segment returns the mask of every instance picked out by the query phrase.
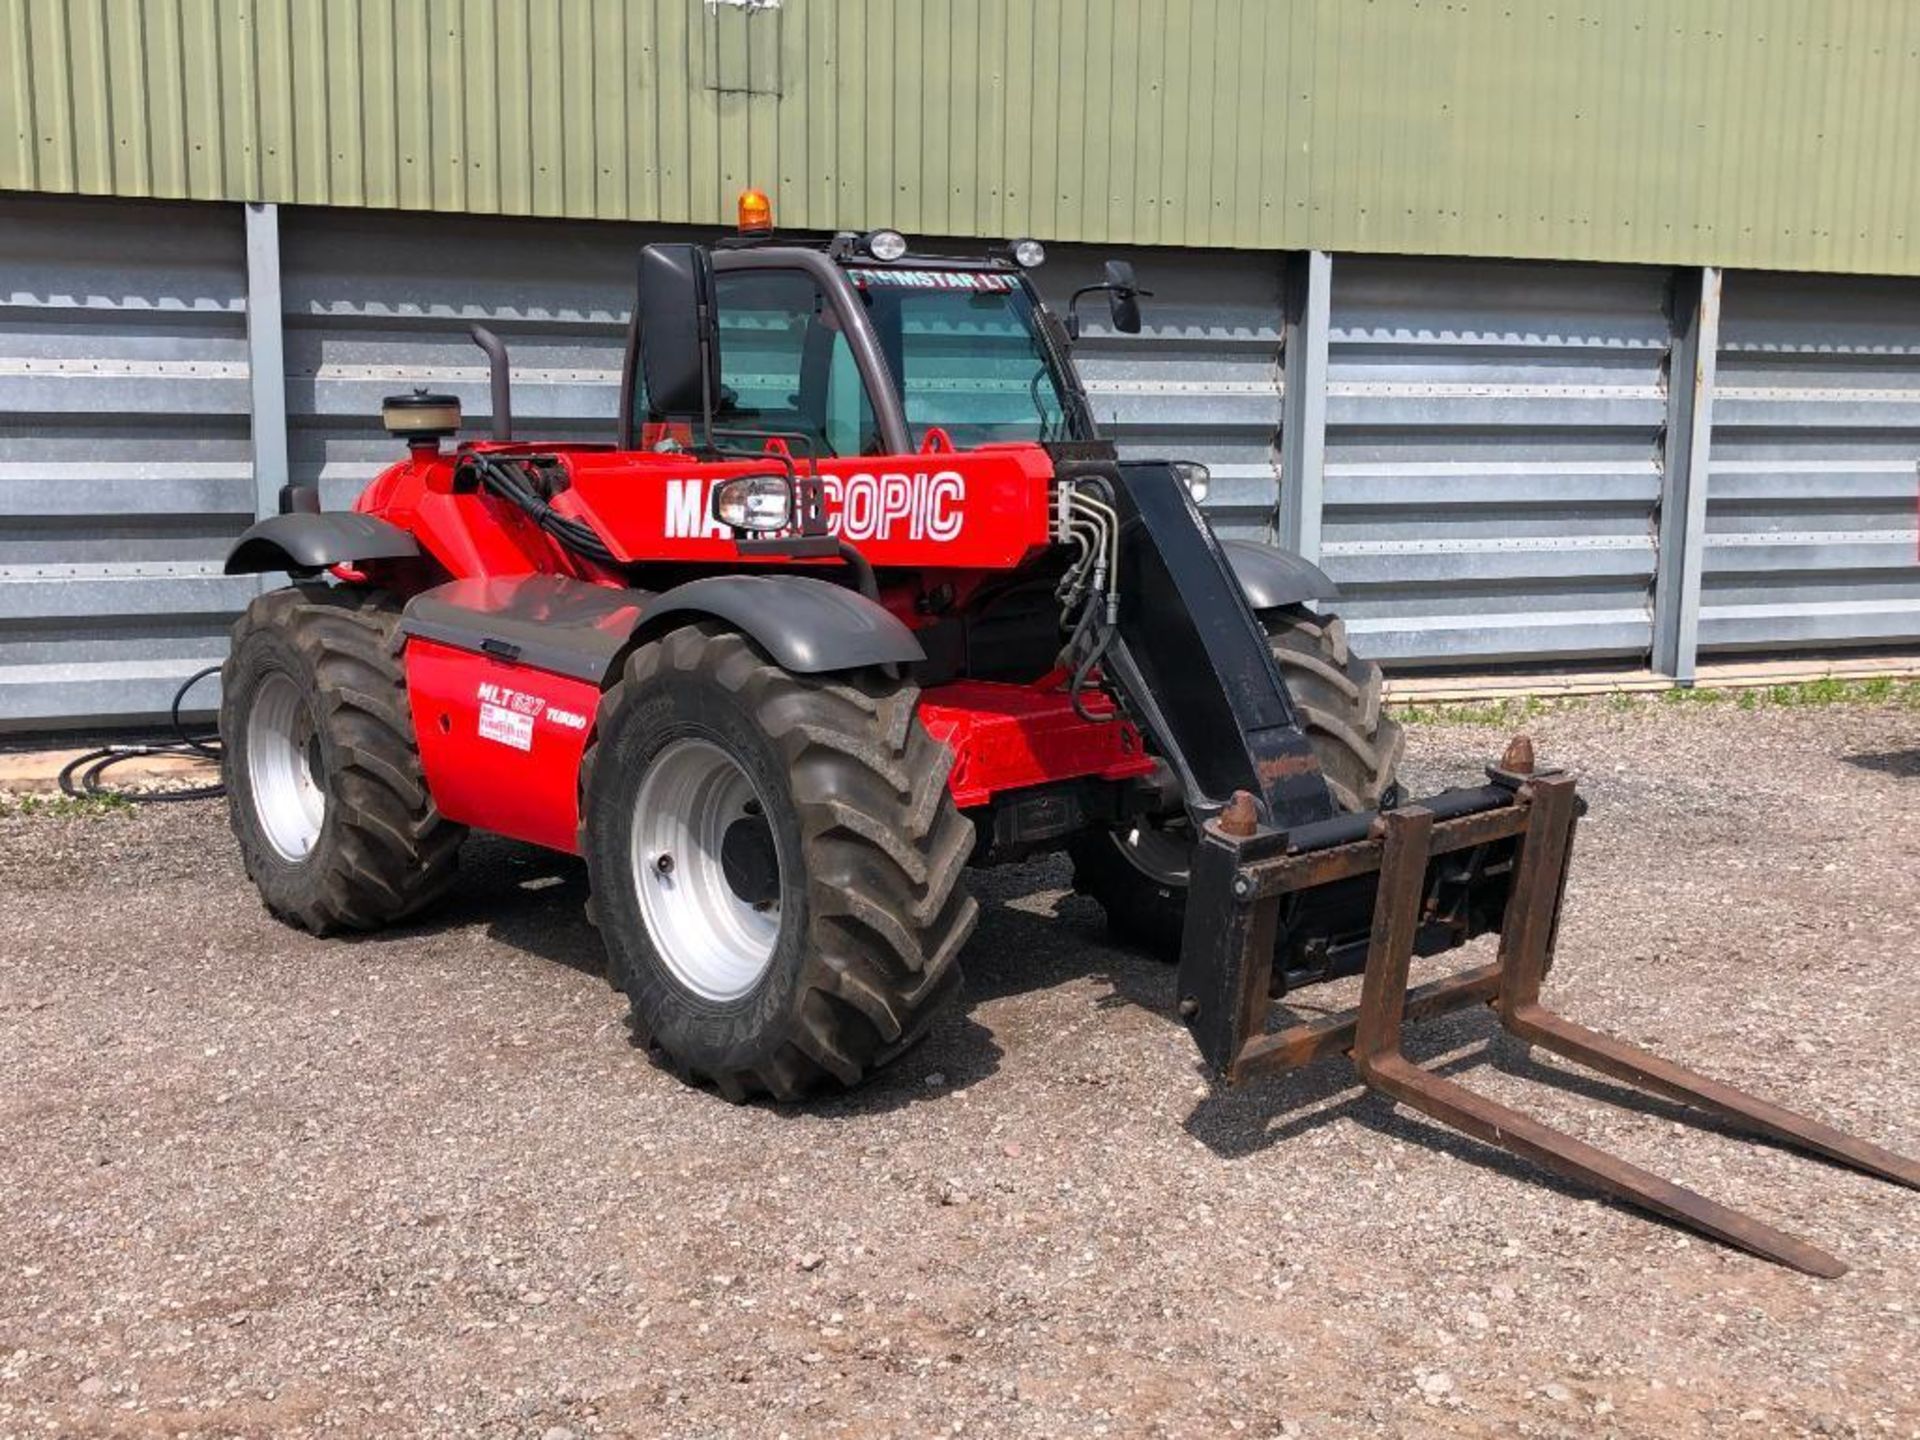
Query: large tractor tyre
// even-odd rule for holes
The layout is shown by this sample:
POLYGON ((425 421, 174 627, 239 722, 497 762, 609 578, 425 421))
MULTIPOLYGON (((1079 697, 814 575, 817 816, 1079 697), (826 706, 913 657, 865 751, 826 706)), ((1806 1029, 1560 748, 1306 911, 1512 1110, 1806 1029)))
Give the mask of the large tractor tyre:
POLYGON ((975 837, 946 788, 952 753, 932 739, 917 718, 918 687, 871 672, 833 677, 798 676, 781 669, 737 633, 704 624, 682 628, 637 649, 599 707, 595 738, 584 762, 581 843, 591 878, 590 914, 608 949, 610 977, 629 997, 635 1033, 687 1079, 710 1082, 730 1101, 763 1094, 787 1101, 830 1081, 850 1087, 919 1039, 959 983, 957 956, 978 915, 961 877, 975 837))
POLYGON ((220 724, 229 815, 248 872, 274 916, 316 934, 372 929, 413 915, 441 896, 454 878, 464 828, 440 817, 422 775, 396 641, 398 610, 387 597, 367 591, 312 585, 276 590, 255 599, 234 627, 230 654, 223 667, 220 724))
MULTIPOLYGON (((1399 723, 1383 713, 1380 667, 1351 653, 1342 621, 1296 606, 1265 612, 1261 617, 1299 719, 1339 809, 1349 812, 1394 804, 1399 794, 1396 773, 1405 742, 1399 723)), ((1075 890, 1101 903, 1114 938, 1171 961, 1179 958, 1192 835, 1184 818, 1159 827, 1143 824, 1130 831, 1089 830, 1070 841, 1075 890)))

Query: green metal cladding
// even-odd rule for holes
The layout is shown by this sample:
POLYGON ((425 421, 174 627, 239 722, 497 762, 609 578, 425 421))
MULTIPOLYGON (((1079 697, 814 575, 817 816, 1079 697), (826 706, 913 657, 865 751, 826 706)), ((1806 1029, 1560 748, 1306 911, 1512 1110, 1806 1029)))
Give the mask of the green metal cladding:
POLYGON ((782 225, 1217 247, 1518 256, 1920 274, 1920 2, 1901 0, 850 0, 286 0, 0 0, 0 189, 725 224, 742 185, 768 189, 782 225))

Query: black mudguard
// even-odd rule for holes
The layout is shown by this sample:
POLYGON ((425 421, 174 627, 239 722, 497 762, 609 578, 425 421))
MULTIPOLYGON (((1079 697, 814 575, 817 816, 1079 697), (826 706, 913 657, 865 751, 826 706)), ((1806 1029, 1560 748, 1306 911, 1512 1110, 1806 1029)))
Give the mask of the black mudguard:
POLYGON ((416 539, 407 532, 377 517, 351 512, 281 514, 263 519, 248 528, 230 550, 223 571, 229 575, 285 571, 296 574, 310 574, 335 564, 382 559, 413 558, 420 554, 416 539))
POLYGON ((1251 608, 1257 613, 1312 601, 1325 601, 1339 598, 1338 586, 1317 565, 1290 551, 1253 541, 1226 539, 1219 544, 1251 608))
POLYGON ((854 591, 825 581, 803 576, 734 574, 696 579, 663 592, 649 606, 638 632, 642 640, 701 617, 719 619, 749 637, 781 667, 799 674, 827 673, 883 664, 914 664, 926 659, 924 648, 905 624, 879 604, 854 591))
POLYGON ((404 634, 605 686, 615 677, 617 664, 654 596, 649 591, 602 586, 558 575, 524 575, 507 577, 459 579, 419 593, 405 606, 400 627, 404 634))
POLYGON ((912 664, 926 657, 910 629, 883 608, 855 592, 811 577, 732 575, 695 580, 660 593, 602 586, 557 575, 459 579, 419 594, 405 607, 403 633, 605 685, 616 679, 621 659, 634 647, 682 625, 705 619, 717 620, 749 637, 781 666, 795 673, 823 673, 888 663, 912 664))

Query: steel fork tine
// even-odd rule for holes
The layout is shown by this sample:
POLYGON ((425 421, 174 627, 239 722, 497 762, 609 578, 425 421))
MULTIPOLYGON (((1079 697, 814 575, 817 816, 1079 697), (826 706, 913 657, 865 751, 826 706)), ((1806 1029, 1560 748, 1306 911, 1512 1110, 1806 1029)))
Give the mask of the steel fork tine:
POLYGON ((1503 1025, 1514 1035, 1648 1092, 1732 1118, 1778 1140, 1902 1185, 1920 1189, 1920 1164, 1690 1070, 1643 1049, 1563 1018, 1540 1004, 1539 994, 1552 942, 1552 926, 1569 861, 1575 813, 1573 779, 1562 776, 1539 776, 1528 782, 1530 813, 1501 944, 1501 988, 1495 1004, 1503 1025))
POLYGON ((1721 1204, 1413 1065, 1396 1050, 1358 1062, 1369 1084, 1400 1101, 1474 1137, 1713 1238, 1809 1274, 1831 1279, 1846 1273, 1848 1266, 1831 1254, 1748 1215, 1721 1204))
MULTIPOLYGON (((1385 841, 1353 1054, 1357 1069, 1368 1085, 1478 1139, 1712 1237, 1807 1273, 1830 1278, 1846 1273, 1845 1263, 1819 1248, 1417 1067, 1403 1055, 1401 1044, 1409 965, 1418 926, 1434 818, 1430 811, 1412 805, 1382 815, 1385 841)), ((1536 986, 1550 942, 1551 908, 1539 904, 1546 886, 1557 896, 1566 860, 1565 834, 1572 820, 1571 781, 1562 789, 1548 790, 1538 845, 1531 825, 1517 870, 1510 921, 1520 921, 1504 934, 1503 983, 1536 986)))
POLYGON ((1502 1013, 1502 1024, 1516 1036, 1650 1093, 1740 1121, 1752 1129, 1784 1143, 1909 1188, 1920 1188, 1920 1163, 1682 1067, 1641 1048, 1577 1024, 1535 1003, 1502 1013))

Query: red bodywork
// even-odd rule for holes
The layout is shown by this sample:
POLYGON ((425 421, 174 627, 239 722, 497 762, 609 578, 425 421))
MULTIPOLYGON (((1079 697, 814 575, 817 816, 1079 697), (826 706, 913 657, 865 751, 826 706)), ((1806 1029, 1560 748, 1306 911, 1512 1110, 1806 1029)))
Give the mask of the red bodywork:
MULTIPOLYGON (((1009 443, 956 452, 938 436, 920 454, 821 461, 828 527, 891 579, 880 602, 911 628, 926 627, 936 591, 941 607, 962 604, 983 584, 1033 561, 1050 543, 1052 468, 1041 446, 1009 443)), ((578 774, 599 698, 597 683, 414 635, 405 652, 410 701, 427 780, 442 811, 454 820, 561 850, 577 850, 578 774)), ((628 584, 622 573, 565 550, 510 504, 454 485, 456 455, 423 448, 377 477, 355 506, 413 534, 423 559, 371 564, 345 578, 371 580, 406 595, 456 579, 459 604, 482 610, 508 600, 526 577, 557 576, 614 587, 628 584)), ((984 805, 1003 793, 1076 779, 1127 780, 1154 772, 1137 730, 1123 718, 1089 722, 1075 713, 1061 677, 1050 675, 1028 686, 970 679, 924 689, 920 713, 931 734, 956 752, 949 787, 962 808, 984 805)), ((711 488, 717 481, 770 468, 764 461, 698 462, 687 454, 530 444, 472 446, 497 455, 558 456, 569 481, 552 501, 554 510, 590 524, 622 562, 726 571, 769 566, 834 568, 839 562, 742 553, 731 533, 710 519, 711 488)), ((642 619, 641 611, 624 606, 597 623, 624 634, 642 619)), ((1082 701, 1097 718, 1109 702, 1089 690, 1082 701)))
POLYGON ((415 637, 406 653, 409 700, 428 784, 438 806, 449 819, 565 851, 577 852, 578 772, 599 698, 598 686, 415 637))
MULTIPOLYGON (((968 680, 925 690, 919 711, 930 734, 957 752, 948 787, 961 808, 985 804, 1000 792, 1081 777, 1118 781, 1152 774, 1155 763, 1144 752, 1138 732, 1125 720, 1090 724, 1075 713, 1064 691, 1064 674, 1030 687, 968 680)), ((1101 692, 1087 692, 1082 700, 1091 715, 1111 717, 1113 703, 1101 692)))

